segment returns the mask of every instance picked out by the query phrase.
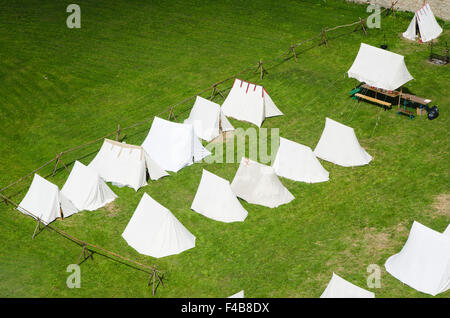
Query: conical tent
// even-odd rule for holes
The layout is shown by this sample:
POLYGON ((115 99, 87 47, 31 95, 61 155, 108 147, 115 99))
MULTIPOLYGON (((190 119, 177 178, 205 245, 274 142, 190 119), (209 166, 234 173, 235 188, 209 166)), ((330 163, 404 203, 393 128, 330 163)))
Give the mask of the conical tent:
POLYGON ((243 222, 249 213, 244 209, 235 194, 234 194, 228 181, 204 169, 203 170, 202 177, 194 199, 192 204, 191 209, 211 219, 227 223, 234 222, 243 222))
POLYGON ((178 254, 188 249, 195 247, 195 236, 190 233, 169 210, 157 202, 145 192, 140 202, 122 235, 129 245, 135 249, 139 253, 157 258, 178 254))
POLYGON ((234 128, 223 113, 219 104, 213 102, 199 96, 197 96, 195 103, 190 113, 190 117, 183 122, 186 124, 191 124, 194 128, 195 135, 200 138, 209 142, 218 136, 221 132, 234 130, 234 128))
POLYGON ((348 72, 348 77, 356 79, 361 82, 364 82, 371 86, 387 90, 395 90, 409 81, 413 79, 407 68, 404 60, 404 56, 363 43, 362 42, 357 56, 348 72))
POLYGON ((416 12, 407 30, 403 33, 403 37, 414 41, 419 37, 421 42, 427 42, 431 41, 439 36, 443 31, 440 25, 438 24, 429 4, 427 3, 416 12))
POLYGON ((156 180, 169 174, 165 171, 151 159, 143 148, 139 146, 122 143, 113 140, 105 139, 101 148, 95 157, 88 166, 97 172, 106 182, 110 182, 122 186, 129 186, 137 191, 141 187, 147 185, 146 172, 148 171, 149 175, 152 180, 156 180))
POLYGON ((334 272, 329 283, 324 291, 320 297, 321 298, 376 298, 374 293, 361 288, 351 283, 337 275, 334 272))
POLYGON ((149 132, 142 146, 156 163, 165 170, 169 171, 176 172, 184 167, 192 164, 211 154, 209 151, 204 148, 200 141, 196 136, 192 125, 176 123, 156 117, 155 117, 149 132))
POLYGON ((92 211, 102 207, 116 199, 117 195, 113 192, 101 178, 95 170, 82 164, 78 161, 75 161, 75 163, 70 174, 61 191, 76 207, 79 210, 87 210, 92 211))
POLYGON ((318 143, 314 151, 314 154, 321 159, 346 167, 366 165, 373 159, 360 145, 352 127, 347 126, 326 117, 325 127, 318 143))
POLYGON ((277 175, 283 177, 296 181, 311 183, 324 182, 329 180, 329 173, 322 166, 311 149, 311 148, 284 138, 280 137, 280 144, 273 165, 273 167, 277 175))
POLYGON ((260 127, 265 118, 283 115, 283 114, 276 106, 265 89, 262 86, 244 81, 236 78, 231 90, 224 102, 222 106, 222 110, 225 115, 240 120, 252 123, 260 127))
POLYGON ((385 264, 386 271, 402 282, 417 290, 434 296, 445 291, 450 289, 450 237, 445 234, 437 232, 423 225, 418 222, 414 221, 407 241, 400 252, 388 258, 385 264))
POLYGON ((294 196, 284 186, 278 178, 273 168, 259 163, 246 158, 242 158, 240 165, 231 185, 233 192, 239 197, 252 204, 257 204, 273 208, 288 203, 294 199, 294 196))
POLYGON ((23 213, 40 219, 42 223, 46 224, 50 223, 59 217, 67 217, 78 212, 77 208, 61 193, 56 185, 48 181, 37 174, 35 174, 32 182, 25 196, 19 205, 17 209, 23 213))
POLYGON ((239 291, 239 292, 228 297, 229 298, 244 298, 244 290, 243 290, 239 291))

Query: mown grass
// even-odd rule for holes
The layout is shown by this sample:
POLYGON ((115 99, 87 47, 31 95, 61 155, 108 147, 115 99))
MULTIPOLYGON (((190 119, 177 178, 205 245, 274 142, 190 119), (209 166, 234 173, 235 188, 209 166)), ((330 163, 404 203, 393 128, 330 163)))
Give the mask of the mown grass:
MULTIPOLYGON (((241 202, 250 214, 243 224, 225 224, 208 219, 189 210, 204 168, 231 181, 239 164, 196 164, 142 188, 136 193, 133 189, 112 187, 119 196, 112 207, 79 214, 54 224, 82 239, 148 264, 157 264, 165 273, 166 288, 158 288, 157 297, 226 297, 244 288, 247 297, 316 297, 320 295, 334 272, 365 288, 367 266, 372 263, 382 266, 382 288, 375 291, 377 297, 427 297, 386 274, 383 265, 387 257, 400 250, 406 239, 412 222, 416 220, 438 231, 443 231, 449 222, 448 214, 440 213, 433 207, 435 196, 449 192, 448 119, 448 68, 427 64, 428 46, 402 40, 399 35, 408 25, 412 14, 402 13, 397 17, 382 17, 382 30, 369 30, 368 36, 349 28, 329 34, 329 47, 310 45, 298 48, 299 63, 290 60, 267 65, 268 73, 262 82, 252 73, 242 75, 244 79, 261 82, 285 116, 267 119, 262 127, 280 129, 281 136, 314 147, 318 141, 327 116, 354 127, 360 142, 375 159, 370 165, 352 169, 321 162, 330 173, 330 182, 312 185, 281 180, 297 199, 275 210, 241 202), (410 92, 433 100, 440 109, 439 119, 432 121, 420 117, 410 120, 366 103, 357 103, 347 97, 356 81, 344 77, 354 58, 361 42, 379 46, 385 35, 390 50, 404 55, 409 69, 415 79, 405 86, 410 92), (170 210, 197 238, 196 247, 181 254, 156 260, 139 254, 126 244, 120 235, 145 191, 170 210)), ((345 24, 366 16, 365 7, 340 1, 188 1, 78 1, 82 11, 82 28, 77 30, 65 28, 66 4, 60 1, 12 1, 0 11, 0 82, 0 143, 1 147, 0 184, 6 185, 50 159, 58 152, 114 131, 119 123, 123 127, 153 116, 186 97, 263 59, 268 60, 279 55, 293 43, 315 36, 323 27, 345 24)), ((151 297, 146 274, 98 255, 82 264, 82 289, 66 288, 66 266, 75 262, 82 249, 51 231, 44 231, 31 241, 35 222, 3 204, 0 208, 0 240, 4 243, 0 253, 0 297, 151 297)), ((66 164, 76 159, 88 164, 101 144, 96 144, 64 157, 66 164)), ((129 143, 141 143, 148 132, 149 124, 126 132, 121 136, 129 143)), ((19 203, 30 183, 30 179, 5 192, 19 203)), ((175 111, 178 121, 186 118, 192 103, 186 103, 175 111)), ((61 187, 68 174, 63 168, 50 180, 61 187)), ((441 21, 446 31, 440 39, 441 44, 449 39, 449 24, 441 21)), ((251 126, 231 119, 233 126, 246 128, 251 126)), ((53 167, 48 167, 39 174, 49 176, 53 167)), ((231 85, 231 81, 220 87, 226 91, 231 85)), ((221 96, 214 100, 222 104, 221 96)), ((447 292, 438 296, 449 297, 447 292)))

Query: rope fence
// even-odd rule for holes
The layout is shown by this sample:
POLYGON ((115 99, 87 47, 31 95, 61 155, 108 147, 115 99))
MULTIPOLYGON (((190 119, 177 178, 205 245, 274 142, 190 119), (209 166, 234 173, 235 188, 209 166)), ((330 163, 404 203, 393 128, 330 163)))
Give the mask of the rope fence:
MULTIPOLYGON (((283 58, 283 62, 294 57, 296 64, 298 61, 297 54, 295 49, 305 44, 318 40, 318 46, 325 44, 328 48, 328 43, 327 32, 331 32, 340 29, 361 25, 363 32, 367 34, 366 28, 364 27, 365 19, 360 19, 353 23, 341 25, 330 28, 326 27, 322 29, 320 33, 306 40, 290 45, 290 47, 280 55, 263 63, 261 59, 255 64, 233 75, 211 85, 195 94, 185 98, 166 109, 142 121, 138 122, 126 127, 120 127, 115 131, 85 143, 60 152, 55 157, 39 167, 8 185, 0 189, 0 198, 6 205, 10 204, 17 208, 20 206, 2 192, 16 185, 54 162, 54 166, 52 176, 56 173, 59 163, 63 164, 66 169, 69 170, 62 160, 62 157, 67 154, 84 148, 100 141, 106 138, 113 136, 118 140, 121 132, 141 126, 148 123, 156 116, 160 116, 169 113, 168 119, 175 118, 174 111, 175 108, 194 99, 199 95, 211 91, 210 99, 212 99, 218 94, 224 97, 218 86, 241 75, 251 72, 258 73, 261 80, 267 72, 264 66, 280 59, 283 58)), ((43 229, 41 229, 41 222, 40 218, 28 211, 22 209, 30 216, 37 220, 37 225, 32 238, 34 238, 37 233, 46 228, 52 230, 82 247, 82 252, 78 260, 79 264, 82 257, 85 260, 92 256, 93 252, 103 253, 116 260, 120 260, 134 265, 140 270, 150 274, 148 285, 152 283, 154 296, 159 283, 164 287, 160 271, 156 269, 156 265, 150 266, 131 259, 80 239, 50 224, 45 224, 43 229)), ((381 10, 381 13, 387 10, 393 10, 393 7, 381 10)))

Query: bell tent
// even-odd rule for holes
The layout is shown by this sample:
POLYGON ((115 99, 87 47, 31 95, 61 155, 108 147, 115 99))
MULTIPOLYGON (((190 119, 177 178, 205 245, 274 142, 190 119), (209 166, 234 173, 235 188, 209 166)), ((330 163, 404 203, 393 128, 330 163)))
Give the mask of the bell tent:
POLYGON ((149 132, 142 146, 156 163, 165 170, 169 171, 176 172, 183 168, 196 162, 211 154, 209 151, 204 148, 199 139, 195 135, 193 126, 190 124, 184 124, 176 123, 156 117, 155 117, 149 132))
POLYGON ((221 132, 234 130, 234 128, 223 113, 219 104, 213 102, 199 96, 198 95, 188 118, 183 122, 186 124, 191 124, 194 128, 195 135, 199 138, 208 141, 208 142, 219 136, 221 132))
POLYGON ((326 117, 325 127, 318 143, 313 153, 318 157, 322 159, 344 167, 360 166, 368 164, 373 159, 360 145, 352 127, 347 126, 326 117))
POLYGON ((400 252, 388 258, 385 264, 386 271, 402 282, 417 290, 434 296, 445 291, 450 289, 450 236, 433 230, 423 225, 418 222, 414 221, 408 239, 400 252))
POLYGON ((375 298, 375 293, 368 291, 353 284, 342 278, 334 273, 333 273, 332 277, 326 288, 320 297, 321 298, 375 298))
POLYGON ((244 80, 236 79, 230 92, 222 105, 222 110, 225 115, 236 119, 252 123, 260 127, 265 118, 283 115, 283 114, 276 106, 263 86, 243 81, 244 80))
POLYGON ((117 195, 111 190, 95 170, 82 164, 76 160, 74 165, 66 182, 60 192, 67 197, 76 207, 79 211, 84 210, 92 211, 100 208, 116 199, 117 195))
POLYGON ((299 181, 309 183, 315 183, 329 181, 329 173, 324 169, 311 149, 311 148, 284 138, 280 137, 280 144, 273 165, 274 170, 278 176, 284 177, 295 181, 299 181))
POLYGON ((242 158, 240 165, 232 182, 231 187, 234 193, 239 197, 252 204, 262 205, 270 208, 274 208, 288 203, 294 199, 294 196, 284 186, 278 178, 273 168, 259 163, 246 158, 242 158))
POLYGON ((17 209, 23 213, 31 216, 36 219, 37 217, 43 224, 48 224, 60 217, 67 217, 78 212, 78 210, 75 206, 65 195, 61 193, 56 185, 48 181, 37 174, 35 174, 32 182, 24 198, 19 204, 17 209))
POLYGON ((357 56, 348 72, 348 76, 362 82, 374 87, 391 91, 396 89, 413 79, 406 66, 404 60, 404 56, 385 50, 362 43, 357 56))
POLYGON ((146 175, 147 171, 151 179, 156 180, 169 174, 151 159, 142 147, 105 139, 101 148, 95 157, 88 166, 94 170, 107 182, 111 182, 116 185, 121 186, 128 186, 132 188, 136 191, 141 187, 147 185, 146 175))
POLYGON ((203 170, 202 177, 194 199, 191 206, 191 209, 211 219, 227 223, 234 222, 243 222, 249 213, 243 208, 237 197, 232 190, 229 181, 222 178, 204 169, 203 170))
POLYGON ((440 25, 438 24, 429 4, 427 3, 418 10, 415 14, 407 30, 403 33, 403 37, 415 41, 418 37, 420 42, 427 42, 431 41, 439 36, 443 31, 440 25))
POLYGON ((121 236, 127 241, 127 243, 139 253, 157 258, 178 254, 188 249, 195 247, 195 236, 188 231, 169 210, 157 202, 145 192, 133 215, 121 236))

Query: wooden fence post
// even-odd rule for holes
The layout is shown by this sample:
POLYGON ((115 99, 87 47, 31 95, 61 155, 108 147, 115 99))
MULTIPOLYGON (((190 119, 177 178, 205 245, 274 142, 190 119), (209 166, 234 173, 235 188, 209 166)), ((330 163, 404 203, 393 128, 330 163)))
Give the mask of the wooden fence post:
POLYGON ((259 69, 260 73, 260 80, 262 80, 264 75, 264 73, 268 73, 263 67, 263 63, 261 59, 260 59, 258 63, 258 66, 255 72, 258 72, 259 69))
POLYGON ((296 63, 298 63, 297 54, 296 56, 295 47, 294 45, 291 45, 291 50, 295 59, 296 63))
POLYGON ((326 46, 327 47, 328 47, 326 35, 326 29, 322 29, 322 44, 323 42, 326 46))
POLYGON ((365 24, 365 20, 360 18, 361 17, 359 17, 362 28, 366 36, 367 34, 367 32, 364 25, 365 24))

